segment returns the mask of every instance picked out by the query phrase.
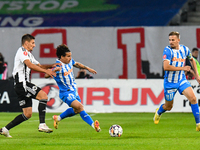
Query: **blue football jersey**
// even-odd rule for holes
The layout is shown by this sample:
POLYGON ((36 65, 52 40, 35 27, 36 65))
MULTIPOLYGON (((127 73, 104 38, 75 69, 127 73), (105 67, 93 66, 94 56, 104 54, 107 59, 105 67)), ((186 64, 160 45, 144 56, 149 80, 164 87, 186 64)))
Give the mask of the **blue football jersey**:
POLYGON ((56 81, 58 86, 60 90, 61 91, 65 91, 65 92, 69 90, 74 91, 76 89, 76 85, 74 76, 73 71, 73 66, 75 63, 75 62, 72 58, 69 64, 65 64, 63 63, 59 60, 56 61, 56 63, 60 63, 62 64, 61 68, 62 68, 61 70, 56 72, 56 77, 54 77, 55 81, 56 81))
MULTIPOLYGON (((183 67, 185 64, 185 60, 187 56, 190 60, 192 57, 191 53, 189 49, 189 48, 183 45, 179 45, 179 50, 172 49, 170 46, 166 46, 163 52, 163 61, 166 60, 168 60, 170 65, 177 67, 183 67)), ((173 83, 178 83, 184 76, 185 78, 185 74, 183 70, 179 70, 181 71, 165 71, 165 76, 164 74, 165 79, 169 80, 167 81, 173 83)))

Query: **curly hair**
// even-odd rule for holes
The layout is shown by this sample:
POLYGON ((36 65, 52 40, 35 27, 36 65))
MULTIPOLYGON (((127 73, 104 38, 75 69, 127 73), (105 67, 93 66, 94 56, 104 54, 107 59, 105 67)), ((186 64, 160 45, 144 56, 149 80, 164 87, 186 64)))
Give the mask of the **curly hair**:
POLYGON ((61 56, 65 57, 66 56, 66 52, 71 52, 67 45, 63 44, 59 45, 56 49, 57 50, 56 53, 57 56, 60 60, 61 56))

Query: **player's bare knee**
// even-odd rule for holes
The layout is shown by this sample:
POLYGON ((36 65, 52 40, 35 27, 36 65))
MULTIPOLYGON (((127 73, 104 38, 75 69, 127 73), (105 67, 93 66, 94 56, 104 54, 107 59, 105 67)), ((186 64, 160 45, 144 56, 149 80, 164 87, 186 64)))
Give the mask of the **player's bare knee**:
POLYGON ((79 113, 84 110, 83 105, 81 104, 77 107, 76 112, 79 113))
POLYGON ((163 107, 164 110, 170 111, 172 109, 173 105, 174 104, 164 104, 163 107))
POLYGON ((32 113, 26 113, 24 114, 28 119, 32 117, 32 113))
POLYGON ((78 111, 75 109, 73 109, 75 114, 78 114, 78 111))
POLYGON ((40 100, 43 99, 48 99, 48 97, 46 93, 44 91, 40 90, 40 91, 36 97, 36 99, 40 100))
POLYGON ((48 97, 46 94, 42 99, 46 99, 44 100, 48 99, 48 97))
POLYGON ((192 96, 189 100, 191 104, 196 104, 197 103, 196 96, 192 96))
POLYGON ((168 111, 170 111, 171 110, 173 106, 169 106, 171 107, 168 107, 168 111))
POLYGON ((48 97, 46 93, 44 92, 41 96, 40 100, 42 99, 45 100, 43 99, 48 99, 48 97))
POLYGON ((170 105, 166 107, 166 110, 169 111, 173 108, 173 105, 170 105))

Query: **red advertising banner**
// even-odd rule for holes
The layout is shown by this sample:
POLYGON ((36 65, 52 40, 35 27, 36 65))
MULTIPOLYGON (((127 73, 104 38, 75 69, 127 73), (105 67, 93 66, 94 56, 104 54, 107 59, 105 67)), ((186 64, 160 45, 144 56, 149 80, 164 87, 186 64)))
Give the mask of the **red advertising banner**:
MULTIPOLYGON (((78 92, 85 109, 88 112, 133 112, 153 112, 166 100, 164 99, 163 80, 161 79, 148 79, 150 80, 143 79, 139 79, 135 80, 131 79, 127 80, 121 79, 89 79, 91 80, 85 79, 77 79, 78 92)), ((53 79, 44 79, 46 80, 38 79, 34 79, 33 82, 42 88, 48 95, 49 100, 48 105, 47 112, 60 112, 64 111, 68 107, 59 97, 59 91, 57 85, 53 79)), ((188 100, 177 92, 175 98, 174 102, 174 106, 171 112, 191 112, 190 104, 188 100)), ((200 99, 199 95, 200 91, 200 88, 195 80, 190 80, 192 86, 199 103, 200 99)), ((34 101, 33 111, 37 112, 37 101, 34 101)))

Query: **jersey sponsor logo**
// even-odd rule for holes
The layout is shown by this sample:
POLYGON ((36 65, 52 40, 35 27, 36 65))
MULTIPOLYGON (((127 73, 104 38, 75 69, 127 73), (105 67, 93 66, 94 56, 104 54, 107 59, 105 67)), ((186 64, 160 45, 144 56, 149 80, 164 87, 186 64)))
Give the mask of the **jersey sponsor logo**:
POLYGON ((185 62, 185 59, 173 57, 172 61, 183 62, 185 62))
POLYGON ((70 71, 64 72, 64 76, 68 75, 74 70, 72 69, 68 70, 70 71))
POLYGON ((163 55, 163 59, 166 59, 166 55, 163 55))
POLYGON ((28 54, 28 52, 24 51, 23 53, 26 57, 28 54))

